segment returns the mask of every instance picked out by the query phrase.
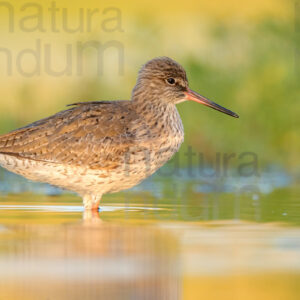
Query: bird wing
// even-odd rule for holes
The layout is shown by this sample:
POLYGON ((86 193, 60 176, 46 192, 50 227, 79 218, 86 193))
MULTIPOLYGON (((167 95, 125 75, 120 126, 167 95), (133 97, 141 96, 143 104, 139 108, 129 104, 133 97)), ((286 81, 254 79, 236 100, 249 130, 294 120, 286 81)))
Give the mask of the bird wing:
POLYGON ((103 101, 97 102, 74 103, 75 107, 61 112, 4 135, 0 136, 0 153, 10 155, 36 160, 56 163, 82 165, 88 166, 92 168, 101 165, 102 168, 113 168, 117 166, 120 160, 120 155, 124 155, 132 145, 136 144, 143 137, 147 136, 148 127, 140 117, 130 108, 129 101, 103 101))

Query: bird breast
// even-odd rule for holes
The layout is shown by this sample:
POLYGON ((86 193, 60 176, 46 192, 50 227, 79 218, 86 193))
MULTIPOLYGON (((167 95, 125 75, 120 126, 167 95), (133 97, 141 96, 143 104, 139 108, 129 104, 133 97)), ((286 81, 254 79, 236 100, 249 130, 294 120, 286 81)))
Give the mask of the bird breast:
POLYGON ((156 162, 158 168, 171 158, 178 150, 184 139, 184 132, 182 122, 179 113, 174 105, 170 105, 170 106, 160 113, 156 113, 155 116, 147 120, 151 131, 151 137, 148 141, 148 148, 152 154, 150 159, 156 162))

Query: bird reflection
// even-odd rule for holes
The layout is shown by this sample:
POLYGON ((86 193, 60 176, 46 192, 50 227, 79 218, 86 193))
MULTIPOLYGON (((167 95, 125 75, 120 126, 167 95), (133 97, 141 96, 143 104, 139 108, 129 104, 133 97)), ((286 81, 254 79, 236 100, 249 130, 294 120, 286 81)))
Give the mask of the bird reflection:
MULTIPOLYGON (((66 222, 58 224, 52 224, 45 219, 45 224, 28 224, 8 225, 7 241, 0 257, 0 299, 21 299, 24 294, 30 299, 151 299, 180 299, 178 255, 176 239, 162 229, 132 223, 132 225, 118 223, 103 217, 106 212, 84 212, 82 220, 74 222, 66 222)), ((55 219, 52 215, 51 220, 55 219)))
POLYGON ((92 210, 85 210, 83 211, 82 220, 82 224, 85 225, 98 225, 103 224, 103 222, 100 217, 100 211, 92 210))

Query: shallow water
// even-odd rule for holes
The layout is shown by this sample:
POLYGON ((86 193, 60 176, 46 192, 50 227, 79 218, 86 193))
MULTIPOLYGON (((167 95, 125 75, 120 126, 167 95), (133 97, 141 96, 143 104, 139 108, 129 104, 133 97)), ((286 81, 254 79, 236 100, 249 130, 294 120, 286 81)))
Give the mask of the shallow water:
POLYGON ((1 182, 0 221, 0 299, 197 299, 298 299, 300 274, 300 189, 296 177, 277 170, 262 173, 259 177, 244 177, 232 176, 216 178, 197 175, 167 176, 155 175, 136 188, 125 192, 104 196, 99 214, 83 213, 80 198, 47 185, 33 183, 6 172, 0 173, 1 182))

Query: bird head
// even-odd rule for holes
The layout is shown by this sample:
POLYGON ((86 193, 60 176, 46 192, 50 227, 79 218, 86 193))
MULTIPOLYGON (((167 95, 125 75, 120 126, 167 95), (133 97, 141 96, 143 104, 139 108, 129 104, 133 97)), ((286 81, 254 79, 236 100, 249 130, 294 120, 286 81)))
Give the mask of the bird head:
POLYGON ((217 104, 201 95, 190 89, 185 71, 182 66, 170 58, 166 57, 158 57, 149 61, 143 66, 139 72, 137 83, 133 91, 133 99, 141 97, 147 101, 158 101, 170 104, 177 104, 186 101, 194 101, 234 117, 238 118, 239 116, 235 113, 217 104))

